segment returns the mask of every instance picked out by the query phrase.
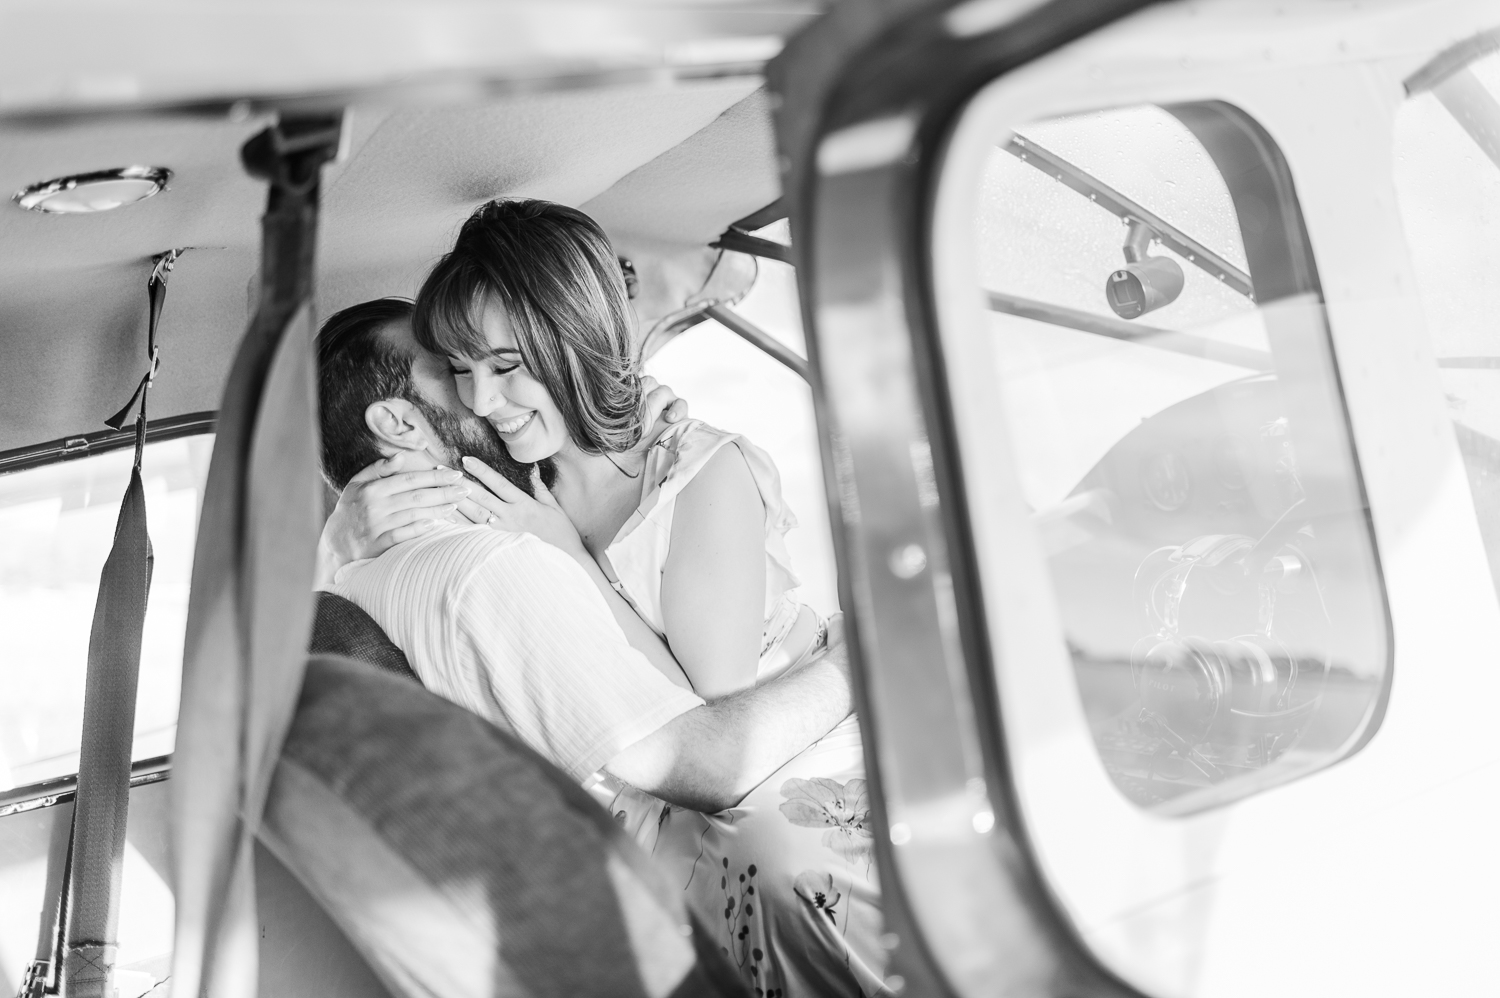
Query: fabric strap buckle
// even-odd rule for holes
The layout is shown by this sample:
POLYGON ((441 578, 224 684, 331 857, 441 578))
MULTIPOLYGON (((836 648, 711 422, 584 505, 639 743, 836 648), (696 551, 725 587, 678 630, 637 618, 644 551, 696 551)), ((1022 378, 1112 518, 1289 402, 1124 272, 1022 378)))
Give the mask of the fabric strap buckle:
POLYGON ((34 960, 28 965, 16 998, 42 998, 46 995, 51 977, 52 967, 51 961, 45 960, 34 960))

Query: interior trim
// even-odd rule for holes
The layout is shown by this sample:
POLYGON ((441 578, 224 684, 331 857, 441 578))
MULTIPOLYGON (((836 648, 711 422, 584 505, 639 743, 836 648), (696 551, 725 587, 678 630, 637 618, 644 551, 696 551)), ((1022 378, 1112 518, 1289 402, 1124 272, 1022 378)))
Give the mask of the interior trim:
POLYGON ((356 104, 398 107, 463 106, 515 95, 642 85, 668 85, 726 79, 755 79, 764 75, 765 60, 749 60, 678 65, 607 67, 538 77, 479 71, 453 71, 417 76, 394 83, 383 82, 283 95, 265 93, 116 105, 104 105, 0 111, 0 126, 52 127, 105 121, 116 122, 152 117, 221 119, 239 123, 267 113, 290 116, 337 112, 356 104))
MULTIPOLYGON (((6 474, 55 463, 99 454, 134 445, 136 433, 132 423, 119 430, 111 429, 71 436, 25 447, 0 452, 0 474, 6 474)), ((203 411, 149 421, 146 434, 147 444, 181 437, 214 432, 218 413, 211 411, 203 411)))
MULTIPOLYGON (((15 814, 53 806, 75 800, 79 776, 75 773, 0 792, 0 818, 15 814)), ((132 762, 130 784, 131 788, 168 779, 170 775, 172 756, 168 754, 132 762)))

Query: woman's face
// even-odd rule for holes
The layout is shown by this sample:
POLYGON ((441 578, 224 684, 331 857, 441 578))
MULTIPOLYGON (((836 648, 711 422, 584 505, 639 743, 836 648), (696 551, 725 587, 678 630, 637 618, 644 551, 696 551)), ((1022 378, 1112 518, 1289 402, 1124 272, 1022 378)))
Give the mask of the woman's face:
POLYGON ((449 357, 460 400, 477 415, 487 420, 497 431, 512 457, 523 464, 533 463, 552 457, 568 444, 570 437, 563 417, 546 388, 523 366, 518 344, 506 314, 498 303, 491 299, 486 302, 481 315, 481 326, 491 351, 484 357, 449 357))

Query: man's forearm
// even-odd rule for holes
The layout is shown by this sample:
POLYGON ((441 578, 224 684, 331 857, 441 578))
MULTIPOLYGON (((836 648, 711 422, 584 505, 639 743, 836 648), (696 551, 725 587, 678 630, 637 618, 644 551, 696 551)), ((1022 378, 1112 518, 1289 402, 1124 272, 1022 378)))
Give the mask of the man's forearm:
POLYGON ((757 785, 848 716, 853 708, 844 649, 841 644, 813 663, 762 685, 739 691, 687 712, 612 759, 606 768, 616 777, 676 805, 710 813, 734 806, 757 785))

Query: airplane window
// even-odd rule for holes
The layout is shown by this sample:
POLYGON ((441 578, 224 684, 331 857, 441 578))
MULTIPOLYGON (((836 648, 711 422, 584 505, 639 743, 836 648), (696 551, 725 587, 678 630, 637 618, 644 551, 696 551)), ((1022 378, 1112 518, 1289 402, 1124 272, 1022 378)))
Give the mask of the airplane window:
POLYGON ((1500 331, 1494 318, 1500 297, 1500 102, 1500 54, 1491 54, 1456 72, 1435 87, 1412 95, 1398 112, 1395 131, 1394 179, 1427 328, 1436 354, 1440 380, 1463 459, 1494 584, 1500 592, 1500 331), (1483 117, 1486 96, 1491 119, 1486 133, 1483 117))
MULTIPOLYGON (((110 549, 120 503, 129 479, 133 450, 123 449, 0 476, 0 631, 7 635, 7 652, 0 660, 0 792, 78 771, 88 646, 101 569, 110 549)), ((146 759, 173 751, 189 584, 198 510, 214 436, 198 435, 148 444, 143 455, 143 481, 155 559, 143 643, 135 724, 134 759, 146 759)))
POLYGON ((1344 757, 1368 737, 1390 667, 1386 617, 1372 537, 1314 278, 1292 291, 1252 272, 1251 261, 1273 270, 1288 254, 1261 246, 1298 214, 1295 204, 1267 204, 1266 188, 1231 190, 1265 162, 1229 162, 1245 144, 1212 152, 1199 137, 1214 109, 1132 107, 1057 118, 1018 128, 993 148, 982 176, 976 230, 994 372, 1021 489, 1043 546, 1081 701, 1097 754, 1116 788, 1138 806, 1166 813, 1190 812, 1265 788, 1344 757))

